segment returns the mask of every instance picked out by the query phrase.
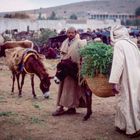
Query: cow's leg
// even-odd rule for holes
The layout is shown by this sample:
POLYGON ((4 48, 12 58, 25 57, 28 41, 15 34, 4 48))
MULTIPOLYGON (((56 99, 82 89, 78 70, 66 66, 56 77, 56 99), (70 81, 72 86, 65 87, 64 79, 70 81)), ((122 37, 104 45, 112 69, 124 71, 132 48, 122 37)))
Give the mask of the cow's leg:
POLYGON ((85 121, 90 118, 90 116, 92 113, 92 91, 86 86, 84 87, 85 89, 86 102, 87 108, 87 114, 84 116, 83 121, 85 121))
POLYGON ((22 73, 21 86, 21 92, 22 94, 22 89, 24 84, 25 74, 26 73, 22 73))
POLYGON ((34 84, 34 75, 31 75, 31 80, 32 92, 34 98, 37 98, 35 93, 34 84))
POLYGON ((19 92, 18 96, 19 95, 20 98, 22 94, 21 92, 20 81, 19 82, 20 78, 20 73, 18 73, 17 75, 16 73, 17 83, 19 92))
POLYGON ((14 93, 14 88, 15 78, 15 74, 16 73, 12 72, 12 88, 11 92, 14 93))

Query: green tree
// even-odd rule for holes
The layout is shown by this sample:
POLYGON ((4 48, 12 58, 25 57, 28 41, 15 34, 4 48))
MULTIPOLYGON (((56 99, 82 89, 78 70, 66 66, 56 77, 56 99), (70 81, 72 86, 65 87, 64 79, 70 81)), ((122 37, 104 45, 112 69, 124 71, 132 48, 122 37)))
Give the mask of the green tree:
POLYGON ((78 20, 76 19, 78 19, 76 14, 72 14, 70 17, 70 19, 78 20))
POLYGON ((50 17, 47 18, 51 20, 56 20, 57 19, 56 14, 53 10, 50 16, 50 17))
POLYGON ((6 14, 5 13, 4 18, 13 18, 24 19, 29 18, 31 17, 27 14, 25 13, 15 12, 17 13, 6 14))
POLYGON ((46 18, 42 16, 42 8, 40 8, 38 18, 40 20, 44 20, 46 18))
POLYGON ((135 10, 135 14, 136 18, 134 23, 136 26, 140 26, 140 7, 139 7, 135 10))
POLYGON ((139 7, 135 10, 135 14, 137 18, 138 17, 140 16, 140 7, 139 7))
POLYGON ((42 45, 47 43, 49 38, 52 37, 56 36, 57 35, 56 32, 53 31, 47 28, 46 29, 42 29, 41 32, 40 36, 38 37, 40 38, 34 38, 31 40, 40 46, 44 46, 42 45))
POLYGON ((4 18, 12 18, 12 15, 10 14, 6 14, 5 13, 4 18))
POLYGON ((40 11, 39 14, 38 18, 39 20, 42 19, 42 15, 40 11))

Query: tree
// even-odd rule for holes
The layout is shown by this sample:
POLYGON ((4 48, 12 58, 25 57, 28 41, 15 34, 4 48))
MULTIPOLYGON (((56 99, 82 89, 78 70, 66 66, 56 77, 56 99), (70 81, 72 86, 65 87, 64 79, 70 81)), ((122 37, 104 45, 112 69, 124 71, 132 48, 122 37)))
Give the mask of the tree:
POLYGON ((42 8, 40 8, 38 18, 38 20, 44 20, 46 18, 42 16, 42 8))
POLYGON ((27 14, 25 13, 15 12, 17 13, 6 14, 5 13, 4 18, 13 18, 24 19, 29 18, 31 17, 27 14))
POLYGON ((73 14, 70 16, 70 20, 71 19, 77 20, 77 18, 78 20, 77 15, 73 14))
POLYGON ((12 15, 10 14, 6 14, 5 13, 4 18, 12 18, 12 15))
POLYGON ((140 17, 140 7, 138 7, 135 11, 135 13, 136 17, 140 17))
POLYGON ((44 28, 40 30, 41 32, 40 36, 37 38, 33 38, 32 41, 36 43, 37 44, 39 45, 37 46, 43 46, 43 44, 47 44, 49 38, 52 37, 56 36, 57 35, 56 32, 53 31, 49 29, 44 29, 44 28))
POLYGON ((50 16, 50 17, 47 18, 51 20, 56 20, 57 19, 56 14, 53 10, 50 16))
POLYGON ((135 19, 135 24, 136 26, 140 26, 140 7, 138 7, 135 11, 136 21, 135 19))

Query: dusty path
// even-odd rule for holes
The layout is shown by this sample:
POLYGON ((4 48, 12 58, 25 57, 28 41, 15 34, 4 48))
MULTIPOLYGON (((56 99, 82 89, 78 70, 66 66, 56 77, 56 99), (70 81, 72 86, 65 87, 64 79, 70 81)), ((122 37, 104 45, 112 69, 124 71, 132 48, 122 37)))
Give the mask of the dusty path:
MULTIPOLYGON (((41 92, 39 88, 39 80, 37 77, 35 83, 36 93, 39 99, 33 99, 32 97, 29 76, 26 77, 25 84, 23 90, 23 97, 18 99, 18 94, 17 87, 14 95, 11 95, 11 80, 10 73, 7 69, 7 67, 3 66, 2 62, 0 62, 0 140, 130 140, 127 137, 115 131, 114 127, 115 101, 115 97, 106 98, 106 99, 93 96, 93 113, 91 117, 88 121, 84 122, 83 123, 82 118, 87 110, 83 109, 77 109, 77 114, 69 116, 67 115, 56 117, 52 117, 51 114, 55 109, 55 103, 57 95, 57 86, 52 80, 51 91, 51 95, 50 99, 44 99, 41 92)), ((49 73, 53 74, 55 72, 55 68, 56 60, 50 60, 45 62, 50 66, 49 73)), ((140 140, 140 138, 136 138, 138 139, 133 140, 140 140)))

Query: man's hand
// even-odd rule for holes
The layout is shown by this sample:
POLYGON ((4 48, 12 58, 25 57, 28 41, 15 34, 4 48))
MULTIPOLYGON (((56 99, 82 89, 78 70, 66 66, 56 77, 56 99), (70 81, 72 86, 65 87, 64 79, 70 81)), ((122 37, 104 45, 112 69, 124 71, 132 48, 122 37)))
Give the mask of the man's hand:
POLYGON ((113 84, 112 87, 113 92, 116 94, 118 94, 119 93, 121 88, 119 84, 113 84))

